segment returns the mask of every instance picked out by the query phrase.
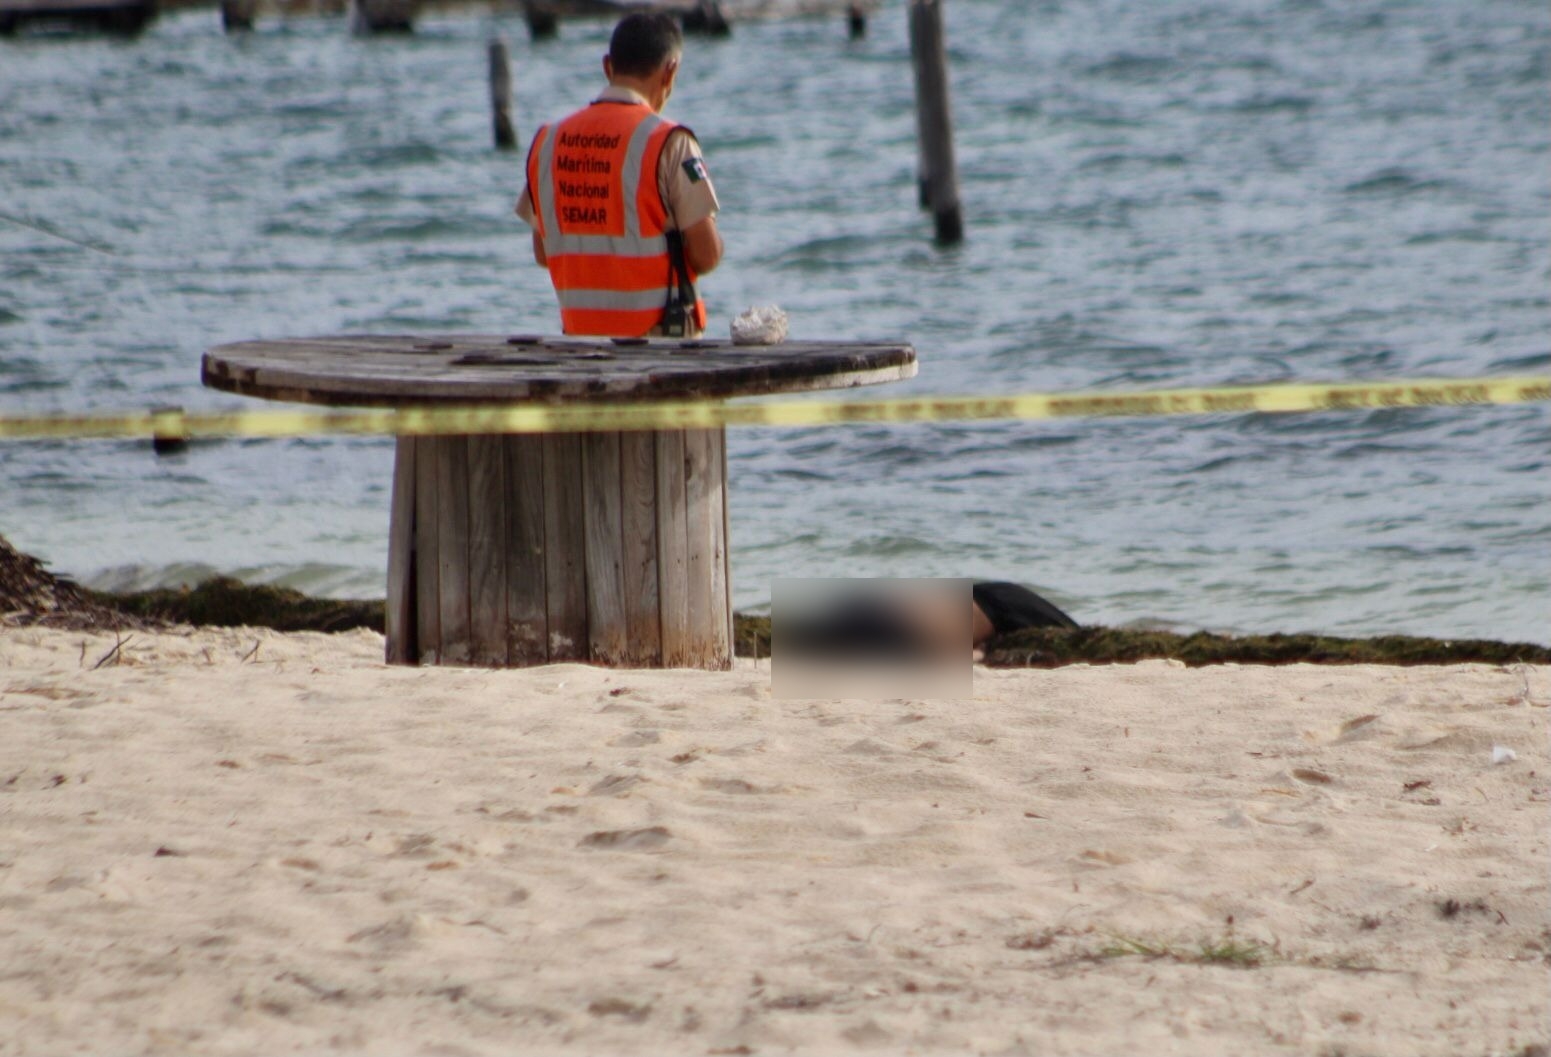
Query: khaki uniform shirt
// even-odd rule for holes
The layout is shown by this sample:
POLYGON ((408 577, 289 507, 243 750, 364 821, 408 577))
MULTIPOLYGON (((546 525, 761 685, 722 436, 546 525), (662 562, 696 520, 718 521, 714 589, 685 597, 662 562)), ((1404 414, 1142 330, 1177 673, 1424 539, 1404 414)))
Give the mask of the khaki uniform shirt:
MULTIPOLYGON (((692 134, 681 129, 670 134, 663 147, 657 171, 658 188, 668 213, 667 229, 683 231, 719 213, 719 204, 712 182, 706 170, 700 146, 692 134), (698 165, 686 165, 693 159, 701 159, 698 165)), ((646 99, 632 89, 610 85, 603 90, 595 101, 646 103, 646 99)), ((535 228, 532 196, 526 182, 514 209, 518 217, 535 228)), ((661 336, 654 328, 653 335, 661 336)))

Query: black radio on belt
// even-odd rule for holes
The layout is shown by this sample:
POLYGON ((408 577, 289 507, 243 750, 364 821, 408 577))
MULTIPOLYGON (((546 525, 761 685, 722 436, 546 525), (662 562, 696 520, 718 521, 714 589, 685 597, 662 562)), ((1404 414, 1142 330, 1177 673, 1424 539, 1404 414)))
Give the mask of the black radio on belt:
POLYGON ((662 324, 663 335, 669 337, 688 337, 691 330, 690 318, 695 299, 694 287, 689 278, 684 249, 682 232, 675 230, 665 232, 670 268, 669 286, 662 324))

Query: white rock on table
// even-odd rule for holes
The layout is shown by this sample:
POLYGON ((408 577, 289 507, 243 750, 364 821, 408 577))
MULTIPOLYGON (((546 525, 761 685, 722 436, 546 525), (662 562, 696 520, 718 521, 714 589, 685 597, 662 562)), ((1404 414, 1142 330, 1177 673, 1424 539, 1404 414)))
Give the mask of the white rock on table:
POLYGON ((770 345, 782 343, 788 334, 788 318, 786 313, 776 305, 751 307, 731 321, 731 341, 738 345, 770 345))

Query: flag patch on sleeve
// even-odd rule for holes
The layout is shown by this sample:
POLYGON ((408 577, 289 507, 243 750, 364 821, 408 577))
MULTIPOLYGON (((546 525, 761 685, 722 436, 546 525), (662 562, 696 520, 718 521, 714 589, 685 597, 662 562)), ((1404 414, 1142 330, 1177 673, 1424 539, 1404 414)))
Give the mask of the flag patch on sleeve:
POLYGON ((708 179, 708 174, 702 158, 697 156, 685 159, 682 166, 692 184, 708 179))

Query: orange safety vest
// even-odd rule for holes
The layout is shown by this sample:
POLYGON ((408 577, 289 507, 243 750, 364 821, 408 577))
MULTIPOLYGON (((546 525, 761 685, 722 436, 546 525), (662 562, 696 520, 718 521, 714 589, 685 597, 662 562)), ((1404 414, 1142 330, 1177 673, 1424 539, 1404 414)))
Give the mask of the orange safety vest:
MULTIPOLYGON (((561 309, 562 327, 565 334, 642 337, 662 323, 672 281, 666 236, 668 213, 657 182, 658 165, 667 136, 679 126, 658 116, 647 104, 598 101, 534 135, 526 165, 535 219, 561 309)), ((697 290, 687 308, 690 322, 697 331, 705 329, 706 312, 697 290)))

